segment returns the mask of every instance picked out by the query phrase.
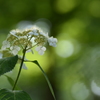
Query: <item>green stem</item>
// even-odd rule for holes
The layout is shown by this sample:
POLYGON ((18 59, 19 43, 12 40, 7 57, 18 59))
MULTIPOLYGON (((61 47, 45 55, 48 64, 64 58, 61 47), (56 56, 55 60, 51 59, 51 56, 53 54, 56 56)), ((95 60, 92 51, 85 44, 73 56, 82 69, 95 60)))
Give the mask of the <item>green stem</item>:
POLYGON ((22 59, 19 70, 15 83, 12 89, 13 90, 14 90, 18 81, 21 71, 24 60, 26 51, 26 46, 25 49, 23 51, 23 55, 22 59))

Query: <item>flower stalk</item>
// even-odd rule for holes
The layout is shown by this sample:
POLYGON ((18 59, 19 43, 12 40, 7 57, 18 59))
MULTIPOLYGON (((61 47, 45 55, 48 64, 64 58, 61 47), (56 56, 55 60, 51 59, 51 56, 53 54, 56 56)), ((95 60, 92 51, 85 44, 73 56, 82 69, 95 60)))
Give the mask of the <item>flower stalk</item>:
POLYGON ((13 90, 14 90, 18 81, 19 77, 21 73, 22 68, 25 56, 27 45, 24 50, 23 48, 23 55, 20 66, 18 74, 14 85, 12 89, 13 90))

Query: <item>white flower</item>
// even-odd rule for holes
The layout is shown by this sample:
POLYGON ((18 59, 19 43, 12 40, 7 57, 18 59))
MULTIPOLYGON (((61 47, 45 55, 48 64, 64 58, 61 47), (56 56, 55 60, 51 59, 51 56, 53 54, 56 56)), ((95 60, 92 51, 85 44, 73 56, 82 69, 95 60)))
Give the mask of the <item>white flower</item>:
POLYGON ((50 46, 56 47, 57 39, 52 37, 50 37, 49 39, 48 37, 48 42, 50 46))
POLYGON ((46 51, 46 48, 42 46, 38 46, 37 48, 36 46, 36 52, 37 50, 39 54, 42 55, 44 54, 44 51, 46 51))
POLYGON ((32 46, 36 45, 35 41, 35 37, 32 37, 30 41, 32 42, 32 46))
POLYGON ((31 35, 38 36, 38 33, 34 32, 30 32, 27 34, 31 35))
POLYGON ((31 32, 27 33, 30 35, 37 36, 39 35, 37 31, 37 29, 32 29, 31 32))
POLYGON ((0 55, 0 59, 2 59, 3 54, 1 52, 0 55))
POLYGON ((39 32, 41 33, 39 34, 44 36, 44 33, 43 32, 39 32))
POLYGON ((5 50, 5 49, 10 47, 10 42, 5 40, 4 42, 3 40, 3 47, 2 45, 1 50, 5 50))
POLYGON ((15 55, 19 54, 18 53, 19 50, 20 52, 20 47, 16 46, 11 46, 13 47, 10 47, 11 52, 15 55))
POLYGON ((28 69, 24 63, 23 62, 22 68, 26 70, 28 69))
POLYGON ((45 37, 46 38, 48 38, 48 33, 45 33, 41 31, 40 34, 41 35, 45 37))
POLYGON ((32 31, 36 33, 37 31, 37 29, 33 29, 32 31))
POLYGON ((32 35, 33 35, 33 32, 30 32, 27 34, 32 35))
POLYGON ((34 53, 32 49, 30 49, 26 51, 26 53, 31 52, 33 55, 34 53))
POLYGON ((11 34, 17 37, 16 34, 16 33, 20 32, 17 30, 13 30, 9 32, 11 33, 9 34, 11 34))
POLYGON ((48 33, 43 32, 39 27, 33 26, 33 27, 26 29, 22 30, 22 31, 17 29, 15 30, 10 31, 10 33, 7 38, 3 43, 3 45, 1 49, 2 52, 1 53, 3 52, 3 57, 7 56, 6 55, 8 56, 17 55, 21 48, 23 52, 24 48, 26 51, 26 52, 30 52, 35 53, 31 50, 36 46, 37 46, 36 49, 40 55, 43 55, 46 50, 46 47, 43 46, 48 42, 50 46, 56 47, 57 39, 52 37, 50 37, 49 38, 48 33))

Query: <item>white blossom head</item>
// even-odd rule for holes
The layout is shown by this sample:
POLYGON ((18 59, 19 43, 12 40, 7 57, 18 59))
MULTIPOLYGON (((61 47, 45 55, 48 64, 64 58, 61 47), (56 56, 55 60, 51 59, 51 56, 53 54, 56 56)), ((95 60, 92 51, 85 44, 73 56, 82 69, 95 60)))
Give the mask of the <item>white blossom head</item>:
POLYGON ((57 41, 57 39, 52 37, 48 38, 49 45, 55 47, 56 47, 57 41))
POLYGON ((10 31, 10 34, 8 34, 7 39, 2 43, 1 52, 3 56, 3 57, 13 55, 18 55, 19 51, 27 50, 25 51, 28 52, 34 52, 34 48, 33 50, 32 47, 33 49, 36 45, 36 49, 35 50, 38 51, 39 54, 42 55, 43 55, 46 50, 45 44, 48 42, 50 46, 56 47, 57 39, 52 37, 50 37, 49 38, 48 33, 43 32, 39 27, 35 26, 22 30, 18 30, 18 29, 10 31), (7 55, 3 54, 6 52, 7 55))

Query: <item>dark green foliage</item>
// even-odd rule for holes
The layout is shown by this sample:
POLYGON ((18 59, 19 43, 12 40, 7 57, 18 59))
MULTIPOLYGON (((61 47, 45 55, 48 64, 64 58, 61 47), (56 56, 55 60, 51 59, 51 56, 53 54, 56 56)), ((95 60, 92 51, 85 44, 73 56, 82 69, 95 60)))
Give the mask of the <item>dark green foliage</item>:
POLYGON ((15 66, 16 62, 17 63, 18 58, 17 54, 16 56, 3 58, 4 59, 0 59, 0 75, 2 75, 7 72, 11 71, 15 66))
POLYGON ((32 100, 26 92, 17 90, 18 91, 13 90, 15 91, 5 89, 1 89, 0 92, 0 100, 32 100))

